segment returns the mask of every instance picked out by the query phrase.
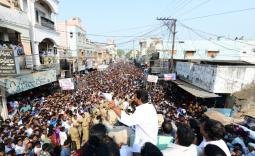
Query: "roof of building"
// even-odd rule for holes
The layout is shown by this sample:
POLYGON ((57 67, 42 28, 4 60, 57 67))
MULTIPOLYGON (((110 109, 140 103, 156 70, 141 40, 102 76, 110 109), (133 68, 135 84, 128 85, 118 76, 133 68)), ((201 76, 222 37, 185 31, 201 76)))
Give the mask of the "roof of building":
POLYGON ((181 88, 193 95, 200 98, 213 98, 220 97, 219 95, 206 91, 200 88, 186 82, 181 80, 177 80, 175 81, 171 81, 177 85, 181 88))

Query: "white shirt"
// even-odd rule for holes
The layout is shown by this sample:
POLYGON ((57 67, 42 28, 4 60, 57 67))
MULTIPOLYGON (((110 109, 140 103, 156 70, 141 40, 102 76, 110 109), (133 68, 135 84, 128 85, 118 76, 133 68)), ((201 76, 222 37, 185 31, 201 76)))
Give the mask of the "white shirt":
POLYGON ((26 135, 29 136, 33 133, 33 129, 32 128, 28 128, 28 129, 24 131, 28 134, 26 135))
POLYGON ((62 124, 63 127, 65 127, 66 131, 69 132, 69 130, 71 127, 71 125, 69 125, 68 121, 63 121, 62 124))
POLYGON ((202 150, 200 148, 193 144, 187 147, 186 146, 182 146, 177 144, 170 144, 167 149, 163 150, 162 151, 163 155, 166 156, 198 156, 202 154, 202 150))
POLYGON ((23 154, 24 152, 24 147, 16 145, 15 147, 15 151, 17 155, 19 154, 23 154))
POLYGON ((222 149, 227 156, 231 156, 230 152, 225 142, 221 139, 221 140, 212 141, 204 142, 204 141, 203 139, 204 145, 205 146, 201 148, 203 148, 208 144, 216 145, 217 146, 222 149))
POLYGON ((121 117, 119 120, 119 121, 128 126, 132 126, 135 125, 135 138, 132 151, 135 152, 140 153, 141 149, 141 148, 146 142, 150 142, 155 145, 157 145, 158 125, 158 120, 157 113, 153 105, 151 104, 146 103, 136 107, 136 111, 133 114, 129 115, 124 112, 126 111, 122 111, 121 113, 121 117))
POLYGON ((133 156, 132 149, 131 147, 130 149, 130 147, 126 145, 122 145, 120 149, 120 155, 123 156, 133 156))
POLYGON ((128 107, 129 105, 129 103, 127 101, 124 101, 123 103, 125 111, 128 107))
POLYGON ((65 140, 67 140, 67 134, 65 132, 61 132, 59 133, 60 139, 60 144, 63 145, 64 145, 65 140))

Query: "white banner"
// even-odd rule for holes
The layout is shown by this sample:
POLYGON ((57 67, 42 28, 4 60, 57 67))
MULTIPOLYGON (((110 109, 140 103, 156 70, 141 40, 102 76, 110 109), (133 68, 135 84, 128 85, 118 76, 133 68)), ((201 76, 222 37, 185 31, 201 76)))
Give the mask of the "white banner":
POLYGON ((157 83, 158 79, 158 76, 152 75, 148 75, 147 80, 148 82, 152 82, 157 83))
POLYGON ((59 84, 63 91, 64 90, 73 90, 74 88, 74 84, 72 80, 72 78, 67 78, 65 79, 61 79, 59 80, 59 84))
POLYGON ((164 79, 165 81, 176 80, 176 74, 174 73, 170 73, 172 74, 164 74, 164 79))

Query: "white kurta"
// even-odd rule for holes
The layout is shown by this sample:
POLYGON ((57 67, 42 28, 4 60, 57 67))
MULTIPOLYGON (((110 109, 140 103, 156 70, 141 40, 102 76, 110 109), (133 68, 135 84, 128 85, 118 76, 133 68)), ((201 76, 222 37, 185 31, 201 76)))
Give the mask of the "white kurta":
POLYGON ((155 107, 151 104, 146 103, 136 107, 136 111, 133 114, 129 115, 123 111, 121 113, 121 117, 119 120, 119 121, 128 126, 132 126, 135 125, 135 138, 132 151, 135 152, 140 153, 141 149, 141 148, 146 142, 150 142, 154 144, 155 145, 157 145, 158 125, 158 120, 157 113, 155 107))

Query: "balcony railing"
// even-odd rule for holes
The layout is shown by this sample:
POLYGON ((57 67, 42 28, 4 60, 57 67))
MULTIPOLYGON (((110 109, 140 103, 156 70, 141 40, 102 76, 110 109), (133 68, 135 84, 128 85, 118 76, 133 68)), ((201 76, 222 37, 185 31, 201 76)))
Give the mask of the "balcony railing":
POLYGON ((43 26, 53 30, 55 29, 55 25, 54 27, 55 23, 54 22, 47 18, 43 17, 41 17, 41 26, 43 26))

